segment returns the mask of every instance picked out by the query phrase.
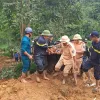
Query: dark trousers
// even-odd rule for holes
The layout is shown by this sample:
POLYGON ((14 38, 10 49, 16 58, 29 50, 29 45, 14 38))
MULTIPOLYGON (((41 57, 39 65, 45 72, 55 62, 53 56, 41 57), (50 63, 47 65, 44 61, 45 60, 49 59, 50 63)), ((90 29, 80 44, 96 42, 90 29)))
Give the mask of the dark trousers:
POLYGON ((18 57, 15 57, 15 62, 18 62, 18 57))
POLYGON ((50 74, 54 71, 56 63, 57 63, 57 55, 55 54, 50 54, 52 55, 47 55, 48 66, 47 67, 47 72, 50 74))
POLYGON ((95 61, 88 60, 83 64, 83 68, 82 68, 84 72, 88 72, 88 70, 91 70, 89 69, 94 68, 94 76, 96 80, 100 80, 100 65, 96 63, 93 62, 95 61))
POLYGON ((43 72, 46 68, 48 64, 47 61, 47 56, 39 55, 35 55, 34 58, 35 63, 37 67, 37 71, 39 72, 43 72))
MULTIPOLYGON (((52 55, 47 55, 48 66, 47 67, 47 71, 50 75, 55 69, 55 66, 59 60, 61 55, 55 54, 50 54, 52 55)), ((63 71, 64 67, 63 65, 60 70, 63 71)))

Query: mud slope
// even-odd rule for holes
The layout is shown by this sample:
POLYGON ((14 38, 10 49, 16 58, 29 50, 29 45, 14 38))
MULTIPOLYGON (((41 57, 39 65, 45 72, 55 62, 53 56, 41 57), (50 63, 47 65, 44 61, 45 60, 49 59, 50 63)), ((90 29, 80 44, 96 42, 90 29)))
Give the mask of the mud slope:
POLYGON ((52 78, 50 75, 50 81, 42 80, 42 82, 41 83, 37 83, 35 82, 35 78, 33 74, 32 77, 33 81, 29 83, 25 84, 13 79, 5 81, 0 81, 0 100, 100 100, 100 93, 95 94, 94 95, 91 91, 93 87, 88 87, 84 86, 83 81, 80 79, 78 80, 79 86, 77 87, 74 86, 70 76, 67 80, 67 81, 66 85, 62 85, 61 82, 61 77, 56 78, 52 78))

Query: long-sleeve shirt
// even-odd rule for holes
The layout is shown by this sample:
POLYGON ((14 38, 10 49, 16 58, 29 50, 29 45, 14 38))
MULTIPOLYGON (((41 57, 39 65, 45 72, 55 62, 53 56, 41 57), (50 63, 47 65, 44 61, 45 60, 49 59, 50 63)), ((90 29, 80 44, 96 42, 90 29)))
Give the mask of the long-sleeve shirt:
POLYGON ((85 43, 82 41, 81 41, 77 44, 74 42, 72 42, 76 50, 76 59, 79 59, 83 57, 83 53, 77 53, 80 52, 85 52, 86 47, 85 49, 85 43))
POLYGON ((14 55, 14 58, 18 58, 19 56, 18 52, 17 54, 16 52, 14 55))
POLYGON ((97 61, 100 65, 100 40, 98 43, 94 42, 92 42, 92 49, 93 49, 96 54, 97 52, 96 63, 97 61))
POLYGON ((34 48, 34 55, 46 55, 48 53, 46 52, 48 47, 48 43, 46 39, 42 36, 38 37, 35 41, 34 48))
POLYGON ((89 60, 95 64, 99 64, 99 56, 97 52, 96 53, 92 47, 89 48, 90 55, 89 60))
POLYGON ((22 39, 21 44, 21 57, 28 58, 24 53, 25 52, 29 53, 30 55, 31 53, 31 49, 30 38, 26 36, 25 35, 22 39))
POLYGON ((62 51, 63 51, 61 56, 60 59, 61 60, 64 62, 64 65, 68 64, 72 64, 73 62, 73 57, 77 56, 76 55, 76 51, 72 43, 69 43, 65 46, 64 47, 62 43, 61 45, 62 47, 62 51))
POLYGON ((96 50, 97 50, 98 53, 100 53, 100 40, 98 43, 94 42, 92 42, 92 47, 96 50))

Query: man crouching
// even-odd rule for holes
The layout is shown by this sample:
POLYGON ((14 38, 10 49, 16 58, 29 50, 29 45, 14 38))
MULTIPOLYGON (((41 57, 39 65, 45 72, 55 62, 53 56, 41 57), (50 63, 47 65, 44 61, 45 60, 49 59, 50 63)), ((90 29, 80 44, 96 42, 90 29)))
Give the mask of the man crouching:
MULTIPOLYGON (((70 70, 71 70, 72 68, 74 73, 75 62, 75 58, 76 52, 74 47, 71 43, 69 38, 67 37, 69 36, 64 35, 66 36, 62 36, 61 40, 59 41, 61 41, 62 53, 62 54, 58 62, 55 67, 55 70, 58 71, 59 71, 62 66, 64 65, 65 67, 63 71, 63 79, 62 84, 65 84, 66 82, 66 77, 67 77, 70 70)), ((75 80, 75 84, 77 84, 77 80, 75 80)))

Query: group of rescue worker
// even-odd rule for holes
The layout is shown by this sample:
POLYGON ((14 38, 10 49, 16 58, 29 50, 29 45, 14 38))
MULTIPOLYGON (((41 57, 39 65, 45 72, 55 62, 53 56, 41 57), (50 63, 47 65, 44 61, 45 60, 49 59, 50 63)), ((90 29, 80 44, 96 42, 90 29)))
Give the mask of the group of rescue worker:
POLYGON ((53 76, 57 76, 60 72, 61 71, 63 72, 62 76, 63 76, 62 84, 65 84, 66 82, 67 76, 68 78, 69 73, 72 73, 75 84, 77 87, 78 83, 77 80, 78 76, 81 76, 83 72, 87 75, 88 78, 87 83, 90 84, 91 82, 91 77, 89 71, 92 67, 94 70, 94 76, 96 81, 96 85, 94 89, 93 87, 93 91, 97 91, 96 92, 100 90, 100 44, 99 33, 96 31, 91 32, 91 34, 89 34, 89 38, 90 38, 92 42, 92 46, 88 49, 87 45, 85 44, 88 42, 84 41, 83 41, 82 37, 78 34, 75 34, 72 40, 66 35, 62 36, 59 41, 55 42, 53 42, 53 34, 51 34, 49 30, 44 30, 35 40, 34 38, 34 43, 33 48, 34 46, 34 53, 32 57, 31 52, 31 48, 30 37, 31 37, 33 32, 32 29, 33 28, 27 27, 25 30, 25 35, 22 39, 21 44, 21 56, 23 64, 22 74, 21 78, 21 82, 27 83, 27 76, 29 75, 30 65, 31 60, 35 59, 34 60, 34 64, 35 62, 37 69, 36 67, 35 77, 36 75, 36 80, 39 84, 41 81, 41 77, 42 75, 45 80, 49 80, 49 77, 48 79, 47 74, 53 74, 53 76))

